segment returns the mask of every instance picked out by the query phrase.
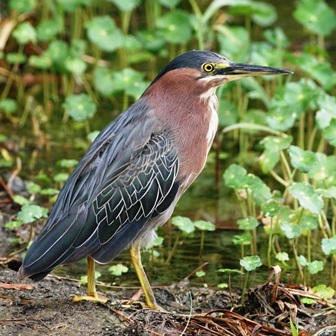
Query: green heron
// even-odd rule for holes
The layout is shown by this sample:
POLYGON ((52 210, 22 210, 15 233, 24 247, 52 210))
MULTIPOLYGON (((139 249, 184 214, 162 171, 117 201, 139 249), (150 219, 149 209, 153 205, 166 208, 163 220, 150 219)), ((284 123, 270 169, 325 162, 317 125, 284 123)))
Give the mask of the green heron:
POLYGON ((130 247, 131 260, 141 284, 147 307, 154 309, 159 309, 141 262, 140 250, 155 238, 155 228, 165 223, 170 217, 178 200, 203 169, 218 126, 216 88, 226 82, 249 76, 286 74, 291 72, 276 68, 235 63, 216 53, 209 51, 189 51, 175 58, 163 69, 137 101, 101 131, 79 163, 60 192, 46 224, 27 252, 19 272, 20 278, 29 277, 35 281, 41 280, 58 265, 72 263, 84 258, 88 258, 88 281, 87 296, 75 297, 74 300, 106 301, 106 298, 99 297, 96 291, 94 274, 95 263, 106 263, 114 259, 125 249, 130 247))

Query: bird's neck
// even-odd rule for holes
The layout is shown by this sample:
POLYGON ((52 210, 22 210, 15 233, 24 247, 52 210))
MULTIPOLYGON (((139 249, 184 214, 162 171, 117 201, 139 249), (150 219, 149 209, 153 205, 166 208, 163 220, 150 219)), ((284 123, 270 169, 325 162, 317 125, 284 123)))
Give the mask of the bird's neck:
MULTIPOLYGON (((183 87, 179 85, 162 88, 154 87, 152 91, 148 91, 146 97, 150 106, 154 109, 156 115, 159 120, 171 134, 175 145, 178 151, 180 164, 179 175, 185 183, 185 188, 188 187, 202 170, 205 164, 207 156, 213 142, 218 126, 218 119, 217 112, 218 102, 214 88, 207 90, 202 94, 196 93, 191 90, 193 83, 184 83, 183 87), (160 108, 153 108, 158 105, 160 108)), ((159 86, 160 82, 154 84, 159 86)))

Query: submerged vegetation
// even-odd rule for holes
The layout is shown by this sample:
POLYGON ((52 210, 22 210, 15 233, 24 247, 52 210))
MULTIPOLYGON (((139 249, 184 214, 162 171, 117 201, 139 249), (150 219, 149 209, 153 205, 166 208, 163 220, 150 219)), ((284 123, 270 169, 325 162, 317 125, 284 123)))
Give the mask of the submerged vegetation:
MULTIPOLYGON (((277 23, 277 9, 268 2, 245 0, 184 1, 174 0, 64 0, 50 1, 28 0, 10 0, 0 6, 0 171, 8 187, 7 194, 12 202, 1 201, 0 206, 15 212, 11 221, 5 223, 4 231, 19 232, 24 227, 30 227, 29 240, 35 235, 62 185, 98 130, 137 99, 166 62, 182 52, 192 49, 212 49, 236 62, 273 66, 294 71, 295 76, 257 79, 253 78, 227 84, 218 90, 220 127, 209 161, 215 177, 211 182, 216 188, 215 197, 222 197, 223 189, 232 191, 241 212, 236 214, 237 225, 242 234, 235 235, 233 243, 241 247, 241 256, 237 257, 237 268, 240 260, 241 271, 224 269, 219 272, 248 274, 263 264, 270 266, 279 265, 289 272, 298 269, 301 283, 312 286, 327 300, 333 296, 336 283, 336 104, 335 92, 336 76, 331 63, 331 35, 336 31, 336 13, 322 0, 301 0, 296 2, 291 17, 286 18, 300 33, 300 43, 277 23), (68 155, 48 164, 43 160, 54 150, 56 141, 66 143, 77 151, 65 150, 68 155), (10 192, 16 175, 30 181, 21 192, 10 192), (258 251, 257 239, 261 226, 267 237, 265 255, 258 251), (329 270, 324 283, 316 282, 314 276, 325 268, 329 270), (79 140, 86 134, 88 141, 79 140)), ((210 222, 180 217, 173 217, 172 225, 179 233, 165 262, 171 261, 181 238, 185 240, 197 229, 201 234, 199 252, 201 256, 207 231, 215 229, 210 222)), ((122 264, 109 269, 114 276, 120 276, 128 271, 122 264)), ((12 246, 22 245, 24 238, 15 238, 12 246)), ((152 246, 151 257, 155 259, 157 246, 152 246)), ((194 274, 201 278, 206 273, 201 269, 194 274)))

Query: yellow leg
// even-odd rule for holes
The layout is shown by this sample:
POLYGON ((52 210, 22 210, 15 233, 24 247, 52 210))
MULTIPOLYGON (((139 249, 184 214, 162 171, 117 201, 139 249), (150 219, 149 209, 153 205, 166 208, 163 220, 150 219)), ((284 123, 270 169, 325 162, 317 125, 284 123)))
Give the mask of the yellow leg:
POLYGON ((130 251, 130 255, 132 264, 135 270, 142 288, 145 298, 146 306, 149 308, 157 310, 164 311, 164 309, 157 305, 154 295, 147 277, 141 261, 140 246, 140 245, 137 241, 135 244, 131 246, 130 251))
POLYGON ((95 279, 95 261, 90 257, 88 257, 87 260, 87 296, 75 296, 73 299, 74 302, 85 301, 98 302, 105 303, 109 300, 108 299, 107 297, 101 297, 97 294, 96 290, 95 279))

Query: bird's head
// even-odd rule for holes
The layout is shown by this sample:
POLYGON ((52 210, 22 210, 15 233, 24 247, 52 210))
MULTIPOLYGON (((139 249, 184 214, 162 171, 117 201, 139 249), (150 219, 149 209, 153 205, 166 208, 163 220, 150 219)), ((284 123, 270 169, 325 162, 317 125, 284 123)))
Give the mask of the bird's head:
POLYGON ((293 72, 273 67, 236 63, 232 62, 215 52, 194 50, 185 53, 178 56, 165 66, 152 83, 152 85, 161 81, 168 83, 173 86, 184 91, 183 86, 191 89, 195 89, 200 92, 214 88, 224 83, 245 77, 267 75, 285 75, 293 72))

